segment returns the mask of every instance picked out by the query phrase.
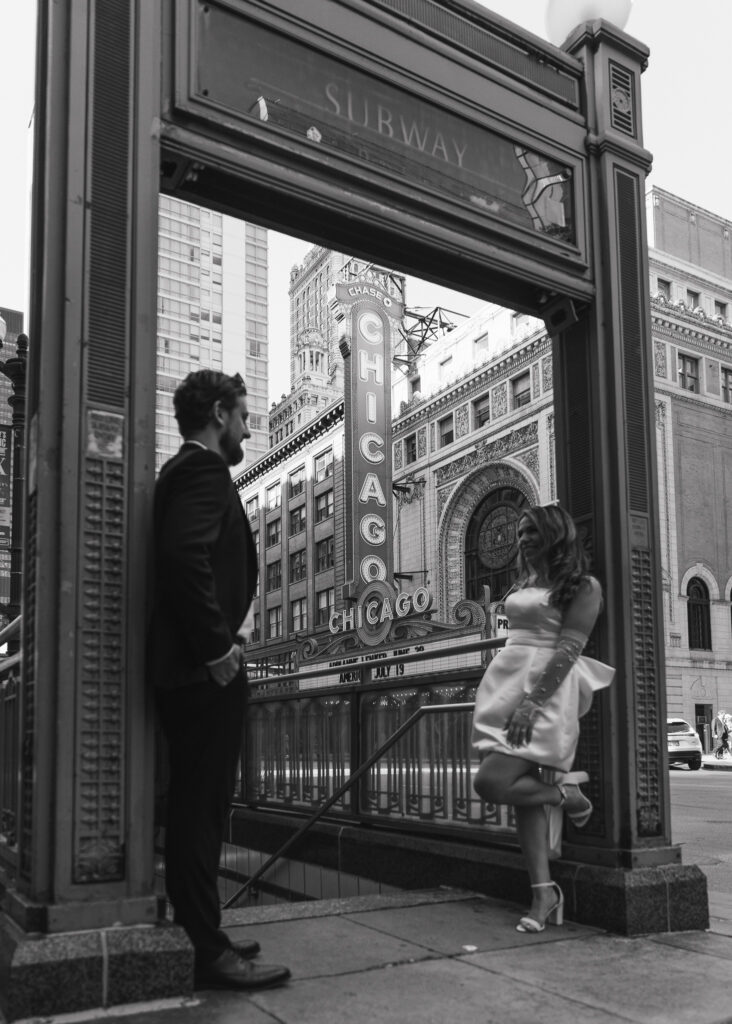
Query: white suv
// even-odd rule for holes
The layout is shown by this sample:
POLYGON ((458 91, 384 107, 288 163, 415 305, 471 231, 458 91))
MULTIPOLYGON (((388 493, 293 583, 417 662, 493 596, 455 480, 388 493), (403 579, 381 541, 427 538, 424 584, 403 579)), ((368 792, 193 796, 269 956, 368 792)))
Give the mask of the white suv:
POLYGON ((687 763, 691 770, 697 770, 701 768, 702 760, 702 745, 697 733, 687 721, 680 718, 667 717, 667 733, 668 755, 669 764, 680 763, 687 763))

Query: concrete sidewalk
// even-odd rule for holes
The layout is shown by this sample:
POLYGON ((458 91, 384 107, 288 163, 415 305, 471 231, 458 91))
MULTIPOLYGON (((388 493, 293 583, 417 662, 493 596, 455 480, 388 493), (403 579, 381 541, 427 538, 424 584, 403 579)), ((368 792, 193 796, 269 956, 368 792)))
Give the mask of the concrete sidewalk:
POLYGON ((702 754, 702 770, 728 771, 732 771, 732 756, 724 756, 721 758, 717 758, 712 754, 702 754))
POLYGON ((710 892, 710 905, 717 915, 709 931, 623 938, 569 922, 536 935, 519 934, 514 928, 523 908, 467 892, 439 890, 265 907, 225 912, 225 925, 233 939, 256 936, 263 948, 260 960, 289 964, 293 977, 285 987, 249 994, 199 991, 191 1000, 134 1006, 55 1018, 58 1022, 124 1020, 126 1024, 412 1024, 564 1024, 571 1019, 586 1024, 718 1024, 732 1021, 732 897, 710 892))

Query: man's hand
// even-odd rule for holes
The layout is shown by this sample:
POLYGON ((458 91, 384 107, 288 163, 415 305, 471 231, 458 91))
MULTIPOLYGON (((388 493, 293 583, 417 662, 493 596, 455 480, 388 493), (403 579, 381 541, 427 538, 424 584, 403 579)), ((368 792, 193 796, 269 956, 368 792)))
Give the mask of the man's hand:
POLYGON ((209 672, 213 680, 220 686, 225 687, 239 674, 244 666, 244 654, 242 648, 236 643, 227 656, 219 661, 208 665, 209 672))

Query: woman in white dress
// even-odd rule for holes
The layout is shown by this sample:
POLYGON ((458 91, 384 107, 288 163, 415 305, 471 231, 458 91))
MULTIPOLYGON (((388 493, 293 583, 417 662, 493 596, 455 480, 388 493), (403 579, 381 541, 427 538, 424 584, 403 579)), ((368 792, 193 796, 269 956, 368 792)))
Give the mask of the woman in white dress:
POLYGON ((579 736, 579 718, 589 710, 594 691, 610 684, 615 670, 581 654, 603 604, 600 583, 588 573, 588 562, 571 516, 557 504, 530 508, 522 513, 517 528, 519 579, 504 604, 510 627, 506 645, 492 660, 477 690, 473 724, 473 743, 482 760, 473 782, 476 792, 488 802, 515 806, 518 836, 527 865, 532 889, 532 906, 516 927, 520 932, 542 932, 547 922, 562 924, 564 899, 560 887, 551 880, 548 826, 552 808, 560 808, 579 829, 588 823, 594 807, 578 786, 589 777, 583 772, 570 773, 579 736), (556 781, 550 784, 542 779, 540 769, 552 769, 556 781))

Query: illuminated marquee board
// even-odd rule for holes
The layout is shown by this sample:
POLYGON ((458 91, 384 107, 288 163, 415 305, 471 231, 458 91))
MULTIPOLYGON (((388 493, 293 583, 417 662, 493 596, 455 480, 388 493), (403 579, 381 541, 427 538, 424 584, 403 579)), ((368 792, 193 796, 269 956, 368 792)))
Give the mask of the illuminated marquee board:
MULTIPOLYGON (((403 306, 373 277, 364 277, 335 285, 335 297, 331 305, 341 332, 341 348, 345 364, 345 422, 347 443, 345 456, 346 522, 346 598, 353 603, 368 588, 385 600, 393 596, 388 580, 393 577, 391 463, 390 425, 391 421, 391 376, 392 334, 403 316, 403 306)), ((384 640, 384 631, 369 629, 374 623, 362 624, 358 634, 368 643, 378 643, 384 640)))

